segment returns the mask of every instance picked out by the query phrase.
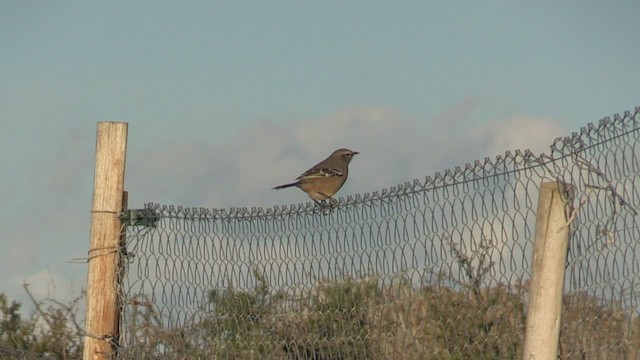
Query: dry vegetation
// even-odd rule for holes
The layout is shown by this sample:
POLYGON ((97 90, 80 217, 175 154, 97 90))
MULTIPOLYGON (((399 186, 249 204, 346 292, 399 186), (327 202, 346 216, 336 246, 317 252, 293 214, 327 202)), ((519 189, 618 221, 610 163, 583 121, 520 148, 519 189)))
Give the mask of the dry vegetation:
MULTIPOLYGON (((417 286, 405 278, 399 277, 385 283, 375 279, 346 279, 341 282, 322 281, 311 290, 287 293, 270 289, 264 277, 256 272, 257 285, 249 291, 239 291, 231 287, 220 291, 210 291, 208 301, 213 311, 200 311, 188 326, 169 327, 151 302, 141 297, 129 302, 122 347, 118 351, 119 359, 411 359, 520 359, 524 337, 525 309, 522 298, 527 289, 503 286, 479 287, 477 282, 454 289, 445 287, 417 286)), ((50 299, 34 301, 35 309, 29 318, 23 320, 19 313, 20 305, 0 293, 0 359, 80 359, 82 351, 82 329, 77 318, 79 297, 66 305, 50 299)), ((613 309, 584 294, 565 295, 560 350, 562 359, 637 359, 640 354, 640 323, 636 310, 613 309)))
MULTIPOLYGON (((187 328, 163 329, 151 303, 138 302, 139 311, 127 323, 137 325, 129 338, 132 346, 125 345, 120 354, 124 358, 154 358, 163 357, 175 359, 205 358, 232 359, 520 359, 524 337, 525 311, 522 298, 525 289, 502 286, 474 289, 467 287, 457 290, 441 287, 425 287, 417 290, 405 278, 383 287, 376 279, 348 280, 341 282, 321 282, 309 292, 295 296, 270 291, 264 277, 256 273, 257 285, 250 291, 238 291, 232 288, 209 294, 216 310, 187 328)), ((583 295, 565 296, 565 304, 561 343, 561 359, 636 359, 640 348, 640 324, 635 312, 615 311, 600 306, 596 300, 583 295)))
POLYGON ((10 302, 4 294, 0 293, 0 359, 81 359, 83 347, 82 338, 82 321, 76 316, 80 313, 79 305, 84 298, 84 293, 78 296, 67 304, 59 302, 54 299, 37 300, 32 296, 26 283, 23 287, 31 299, 34 309, 28 318, 23 319, 20 311, 21 305, 14 301, 10 302))

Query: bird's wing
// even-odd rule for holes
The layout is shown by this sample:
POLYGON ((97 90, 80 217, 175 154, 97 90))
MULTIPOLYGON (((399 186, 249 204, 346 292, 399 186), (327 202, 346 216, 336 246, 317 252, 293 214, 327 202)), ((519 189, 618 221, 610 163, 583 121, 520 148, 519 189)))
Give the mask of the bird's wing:
POLYGON ((298 177, 297 179, 310 178, 336 177, 344 176, 344 172, 338 169, 332 168, 313 168, 308 170, 298 177))

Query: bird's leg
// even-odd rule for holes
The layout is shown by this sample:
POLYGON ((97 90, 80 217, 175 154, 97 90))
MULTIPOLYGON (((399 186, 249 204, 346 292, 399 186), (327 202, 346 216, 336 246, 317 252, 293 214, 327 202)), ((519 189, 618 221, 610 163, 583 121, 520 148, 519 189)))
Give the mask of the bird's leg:
MULTIPOLYGON (((335 199, 328 195, 321 192, 317 193, 321 195, 324 197, 324 198, 321 203, 322 203, 322 207, 325 208, 327 207, 332 208, 336 206, 337 205, 337 201, 335 199), (328 205, 326 201, 328 199, 329 199, 329 203, 328 205)), ((317 200, 316 203, 318 203, 317 200)))
POLYGON ((315 200, 317 199, 312 199, 317 206, 317 209, 313 209, 315 210, 312 212, 316 213, 317 210, 323 211, 323 210, 325 206, 323 202, 324 201, 315 200))
POLYGON ((321 201, 320 201, 313 199, 315 203, 323 214, 326 215, 328 214, 327 209, 330 213, 333 209, 333 208, 337 202, 335 199, 331 198, 329 199, 331 199, 328 205, 325 199, 321 201))

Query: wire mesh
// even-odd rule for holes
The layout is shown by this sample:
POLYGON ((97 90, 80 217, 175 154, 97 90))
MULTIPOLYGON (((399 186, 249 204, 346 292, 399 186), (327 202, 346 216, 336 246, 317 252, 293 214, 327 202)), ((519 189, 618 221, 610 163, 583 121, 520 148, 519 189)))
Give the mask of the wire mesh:
POLYGON ((640 277, 640 234, 637 209, 640 204, 640 107, 635 112, 604 119, 554 143, 549 154, 535 155, 528 151, 510 152, 384 190, 341 199, 333 209, 321 209, 311 204, 269 208, 204 209, 147 203, 144 212, 156 222, 155 227, 128 226, 125 256, 119 358, 310 359, 364 359, 521 358, 538 192, 541 181, 557 181, 572 184, 574 202, 566 274, 560 349, 560 358, 638 358, 640 345, 639 295, 640 277))

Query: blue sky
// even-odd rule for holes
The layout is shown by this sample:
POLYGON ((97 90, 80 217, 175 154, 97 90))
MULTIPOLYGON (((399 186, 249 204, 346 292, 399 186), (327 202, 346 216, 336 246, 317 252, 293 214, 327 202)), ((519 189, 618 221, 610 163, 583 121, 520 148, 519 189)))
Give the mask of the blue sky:
POLYGON ((86 265, 70 264, 70 259, 87 255, 96 122, 106 120, 130 122, 126 184, 132 208, 151 201, 204 207, 271 206, 308 201, 299 190, 275 192, 269 188, 292 179, 336 148, 346 146, 362 152, 352 163, 352 174, 341 195, 376 190, 519 147, 545 151, 556 136, 568 135, 590 122, 640 105, 640 21, 639 1, 595 2, 418 1, 228 2, 89 1, 85 2, 0 1, 0 114, 2 120, 0 182, 0 291, 25 302, 21 282, 26 279, 39 296, 64 297, 84 286, 86 265))

